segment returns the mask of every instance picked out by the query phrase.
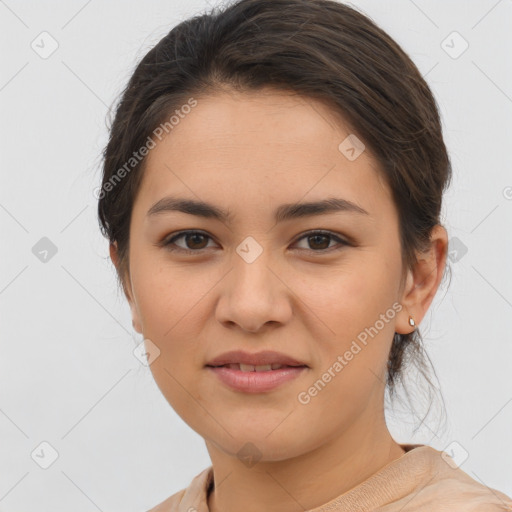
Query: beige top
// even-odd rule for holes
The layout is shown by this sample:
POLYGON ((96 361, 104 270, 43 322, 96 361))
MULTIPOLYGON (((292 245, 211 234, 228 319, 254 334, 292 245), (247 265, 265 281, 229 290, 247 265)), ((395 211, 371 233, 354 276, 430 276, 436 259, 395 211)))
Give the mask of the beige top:
MULTIPOLYGON (((501 492, 481 484, 455 465, 445 452, 441 452, 427 445, 401 444, 406 453, 388 464, 357 486, 326 503, 308 512, 441 512, 485 512, 512 511, 512 499, 501 492)), ((179 491, 147 512, 208 512, 207 497, 213 485, 213 467, 209 466, 195 477, 187 488, 179 491)))

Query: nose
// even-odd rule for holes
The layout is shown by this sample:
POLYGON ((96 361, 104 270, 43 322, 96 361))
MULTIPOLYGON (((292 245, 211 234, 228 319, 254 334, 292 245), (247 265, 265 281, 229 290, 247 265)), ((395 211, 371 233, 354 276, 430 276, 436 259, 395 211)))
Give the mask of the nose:
POLYGON ((276 265, 271 263, 264 252, 255 261, 249 262, 235 254, 233 267, 226 277, 221 281, 221 295, 217 304, 216 315, 217 320, 229 327, 237 326, 246 332, 257 333, 271 326, 285 325, 289 321, 293 314, 292 301, 292 293, 286 284, 276 265))

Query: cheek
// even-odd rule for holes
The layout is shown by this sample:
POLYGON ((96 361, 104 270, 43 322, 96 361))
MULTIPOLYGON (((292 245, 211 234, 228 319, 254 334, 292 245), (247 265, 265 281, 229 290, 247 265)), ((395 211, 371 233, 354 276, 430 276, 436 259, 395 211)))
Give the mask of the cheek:
POLYGON ((142 253, 133 261, 132 278, 133 288, 143 329, 144 337, 152 341, 160 351, 158 358, 150 365, 159 386, 169 388, 179 384, 173 380, 169 373, 181 382, 192 368, 203 364, 203 353, 198 347, 203 321, 204 309, 210 286, 205 278, 191 272, 189 267, 172 267, 148 253, 142 253))
POLYGON ((356 335, 366 327, 373 325, 386 310, 391 307, 395 298, 394 291, 396 287, 395 269, 391 267, 390 260, 362 250, 336 268, 332 266, 299 274, 294 278, 290 276, 293 283, 293 291, 310 309, 321 320, 330 328, 332 338, 340 340, 356 335))
POLYGON ((328 326, 329 330, 324 327, 313 333, 319 362, 316 377, 329 382, 318 401, 327 407, 330 400, 342 400, 349 409, 358 408, 368 399, 372 388, 380 385, 379 378, 384 378, 387 360, 393 337, 396 312, 395 306, 396 268, 390 268, 389 260, 368 251, 351 260, 347 265, 334 271, 330 268, 328 276, 309 276, 302 281, 301 288, 307 305, 322 322, 316 324, 328 326), (321 376, 330 368, 335 377, 329 375, 321 376), (341 363, 337 356, 343 357, 341 363))
POLYGON ((201 280, 196 277, 186 265, 181 267, 165 262, 159 252, 165 249, 158 249, 158 252, 143 251, 133 260, 132 281, 139 311, 144 320, 144 325, 161 338, 172 334, 176 327, 183 327, 178 322, 182 319, 186 321, 186 316, 191 310, 201 295, 201 280))
POLYGON ((203 289, 205 285, 205 280, 193 279, 175 270, 171 271, 161 268, 152 272, 140 273, 134 282, 139 310, 144 328, 144 337, 152 341, 160 351, 159 355, 150 366, 153 377, 162 394, 180 417, 194 428, 208 421, 203 415, 202 409, 196 405, 196 400, 201 400, 194 382, 203 363, 204 352, 199 345, 203 320, 197 318, 204 307, 201 299, 207 291, 203 289))

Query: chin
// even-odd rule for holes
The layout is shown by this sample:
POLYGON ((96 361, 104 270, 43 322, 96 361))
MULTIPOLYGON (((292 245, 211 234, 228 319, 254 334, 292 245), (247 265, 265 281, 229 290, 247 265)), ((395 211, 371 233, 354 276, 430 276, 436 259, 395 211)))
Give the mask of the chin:
POLYGON ((238 459, 249 468, 259 462, 275 462, 287 460, 304 454, 307 450, 307 440, 290 438, 290 435, 284 430, 278 433, 277 429, 269 435, 269 430, 263 429, 258 433, 253 427, 250 432, 246 429, 242 428, 236 431, 226 428, 232 435, 232 437, 227 434, 221 439, 209 439, 217 448, 227 454, 238 459))

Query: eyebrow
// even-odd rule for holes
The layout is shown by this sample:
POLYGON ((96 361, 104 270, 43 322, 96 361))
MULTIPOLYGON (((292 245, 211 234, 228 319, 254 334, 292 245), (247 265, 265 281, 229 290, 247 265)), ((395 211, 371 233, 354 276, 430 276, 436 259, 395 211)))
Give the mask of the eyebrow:
MULTIPOLYGON (((292 219, 338 212, 351 212, 366 215, 370 215, 366 210, 354 203, 348 200, 340 198, 329 198, 324 200, 312 202, 304 202, 285 204, 281 205, 275 210, 274 215, 276 223, 292 219)), ((218 207, 207 202, 170 196, 166 196, 154 204, 148 211, 146 215, 151 217, 168 212, 180 212, 205 218, 215 219, 227 224, 233 220, 233 216, 231 212, 218 207)))

